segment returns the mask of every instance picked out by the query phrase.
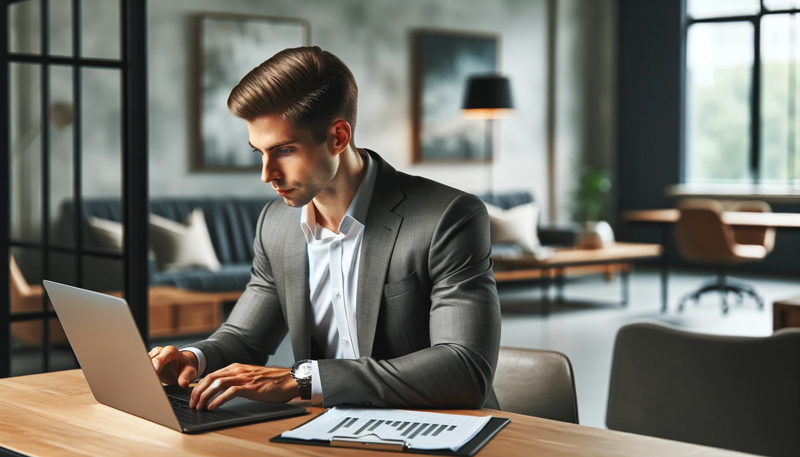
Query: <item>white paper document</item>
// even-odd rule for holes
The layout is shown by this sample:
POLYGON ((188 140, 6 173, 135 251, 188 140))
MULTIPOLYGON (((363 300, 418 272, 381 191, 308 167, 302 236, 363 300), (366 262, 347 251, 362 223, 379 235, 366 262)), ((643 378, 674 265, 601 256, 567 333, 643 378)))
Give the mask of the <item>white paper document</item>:
POLYGON ((476 435, 488 422, 493 416, 477 417, 437 413, 420 412, 392 409, 356 408, 346 408, 334 407, 307 423, 295 429, 282 433, 281 437, 308 440, 323 440, 328 441, 334 438, 356 438, 366 441, 403 441, 407 447, 415 449, 448 449, 456 451, 476 435))

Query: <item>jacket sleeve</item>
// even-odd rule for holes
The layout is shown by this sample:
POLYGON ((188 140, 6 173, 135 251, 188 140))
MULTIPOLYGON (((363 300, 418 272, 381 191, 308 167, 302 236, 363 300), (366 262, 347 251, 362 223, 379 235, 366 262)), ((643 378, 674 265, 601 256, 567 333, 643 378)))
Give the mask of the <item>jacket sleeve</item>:
POLYGON ((500 307, 492 267, 488 215, 484 204, 474 195, 462 194, 454 199, 442 214, 435 228, 428 255, 429 271, 432 285, 430 293, 430 330, 431 346, 398 358, 382 360, 365 357, 353 360, 318 360, 323 391, 324 405, 353 404, 388 407, 421 408, 480 408, 490 393, 499 350, 500 334, 500 307))
POLYGON ((254 244, 255 255, 251 271, 251 278, 244 292, 237 302, 226 322, 206 340, 188 345, 200 349, 207 358, 206 374, 222 368, 232 363, 265 365, 269 355, 274 354, 287 332, 287 328, 274 282, 271 264, 262 245, 263 227, 269 208, 273 202, 269 202, 259 216, 254 244))

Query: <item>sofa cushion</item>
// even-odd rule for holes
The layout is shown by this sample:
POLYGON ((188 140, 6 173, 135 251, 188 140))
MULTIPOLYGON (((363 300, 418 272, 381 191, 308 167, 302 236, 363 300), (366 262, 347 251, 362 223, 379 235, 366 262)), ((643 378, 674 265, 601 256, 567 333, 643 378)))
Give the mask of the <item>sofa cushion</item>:
POLYGON ((156 260, 159 270, 179 270, 194 267, 200 267, 215 271, 220 268, 220 263, 217 258, 211 241, 202 210, 198 208, 191 212, 183 224, 157 215, 150 215, 149 226, 150 243, 156 256, 156 260))
POLYGON ((250 278, 251 263, 241 263, 237 264, 224 264, 216 271, 200 268, 194 268, 177 271, 159 271, 151 272, 151 285, 166 285, 184 289, 209 292, 220 292, 244 290, 250 278))
POLYGON ((487 203, 486 205, 490 221, 491 241, 493 245, 500 243, 510 243, 517 244, 524 253, 533 253, 540 245, 537 234, 538 208, 535 203, 520 205, 506 210, 487 203))

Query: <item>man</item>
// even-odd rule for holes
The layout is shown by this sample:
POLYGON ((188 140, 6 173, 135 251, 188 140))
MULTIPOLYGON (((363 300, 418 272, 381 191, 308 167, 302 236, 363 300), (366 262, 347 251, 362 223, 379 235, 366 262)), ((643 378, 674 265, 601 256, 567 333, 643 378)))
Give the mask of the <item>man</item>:
POLYGON ((232 91, 227 105, 235 115, 247 121, 250 145, 262 159, 262 177, 284 200, 267 203, 258 221, 251 279, 226 323, 206 340, 180 350, 172 346, 154 348, 149 355, 163 382, 188 387, 190 381, 202 376, 191 396, 190 407, 213 410, 236 396, 270 402, 285 402, 299 396, 325 406, 341 404, 431 408, 459 408, 498 407, 491 387, 499 349, 500 311, 490 256, 489 222, 484 204, 476 197, 422 178, 399 173, 374 152, 355 148, 353 137, 356 121, 357 87, 351 71, 337 57, 315 46, 282 50, 246 75, 232 91), (264 366, 289 330, 296 362, 292 369, 264 366))

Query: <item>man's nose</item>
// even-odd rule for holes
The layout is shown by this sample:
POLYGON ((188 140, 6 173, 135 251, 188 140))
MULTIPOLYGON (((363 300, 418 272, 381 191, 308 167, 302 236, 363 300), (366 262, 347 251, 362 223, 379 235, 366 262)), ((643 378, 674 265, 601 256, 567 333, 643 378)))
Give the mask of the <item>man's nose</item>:
POLYGON ((266 157, 262 162, 262 169, 261 178, 262 182, 267 183, 280 178, 279 172, 274 165, 266 157))

